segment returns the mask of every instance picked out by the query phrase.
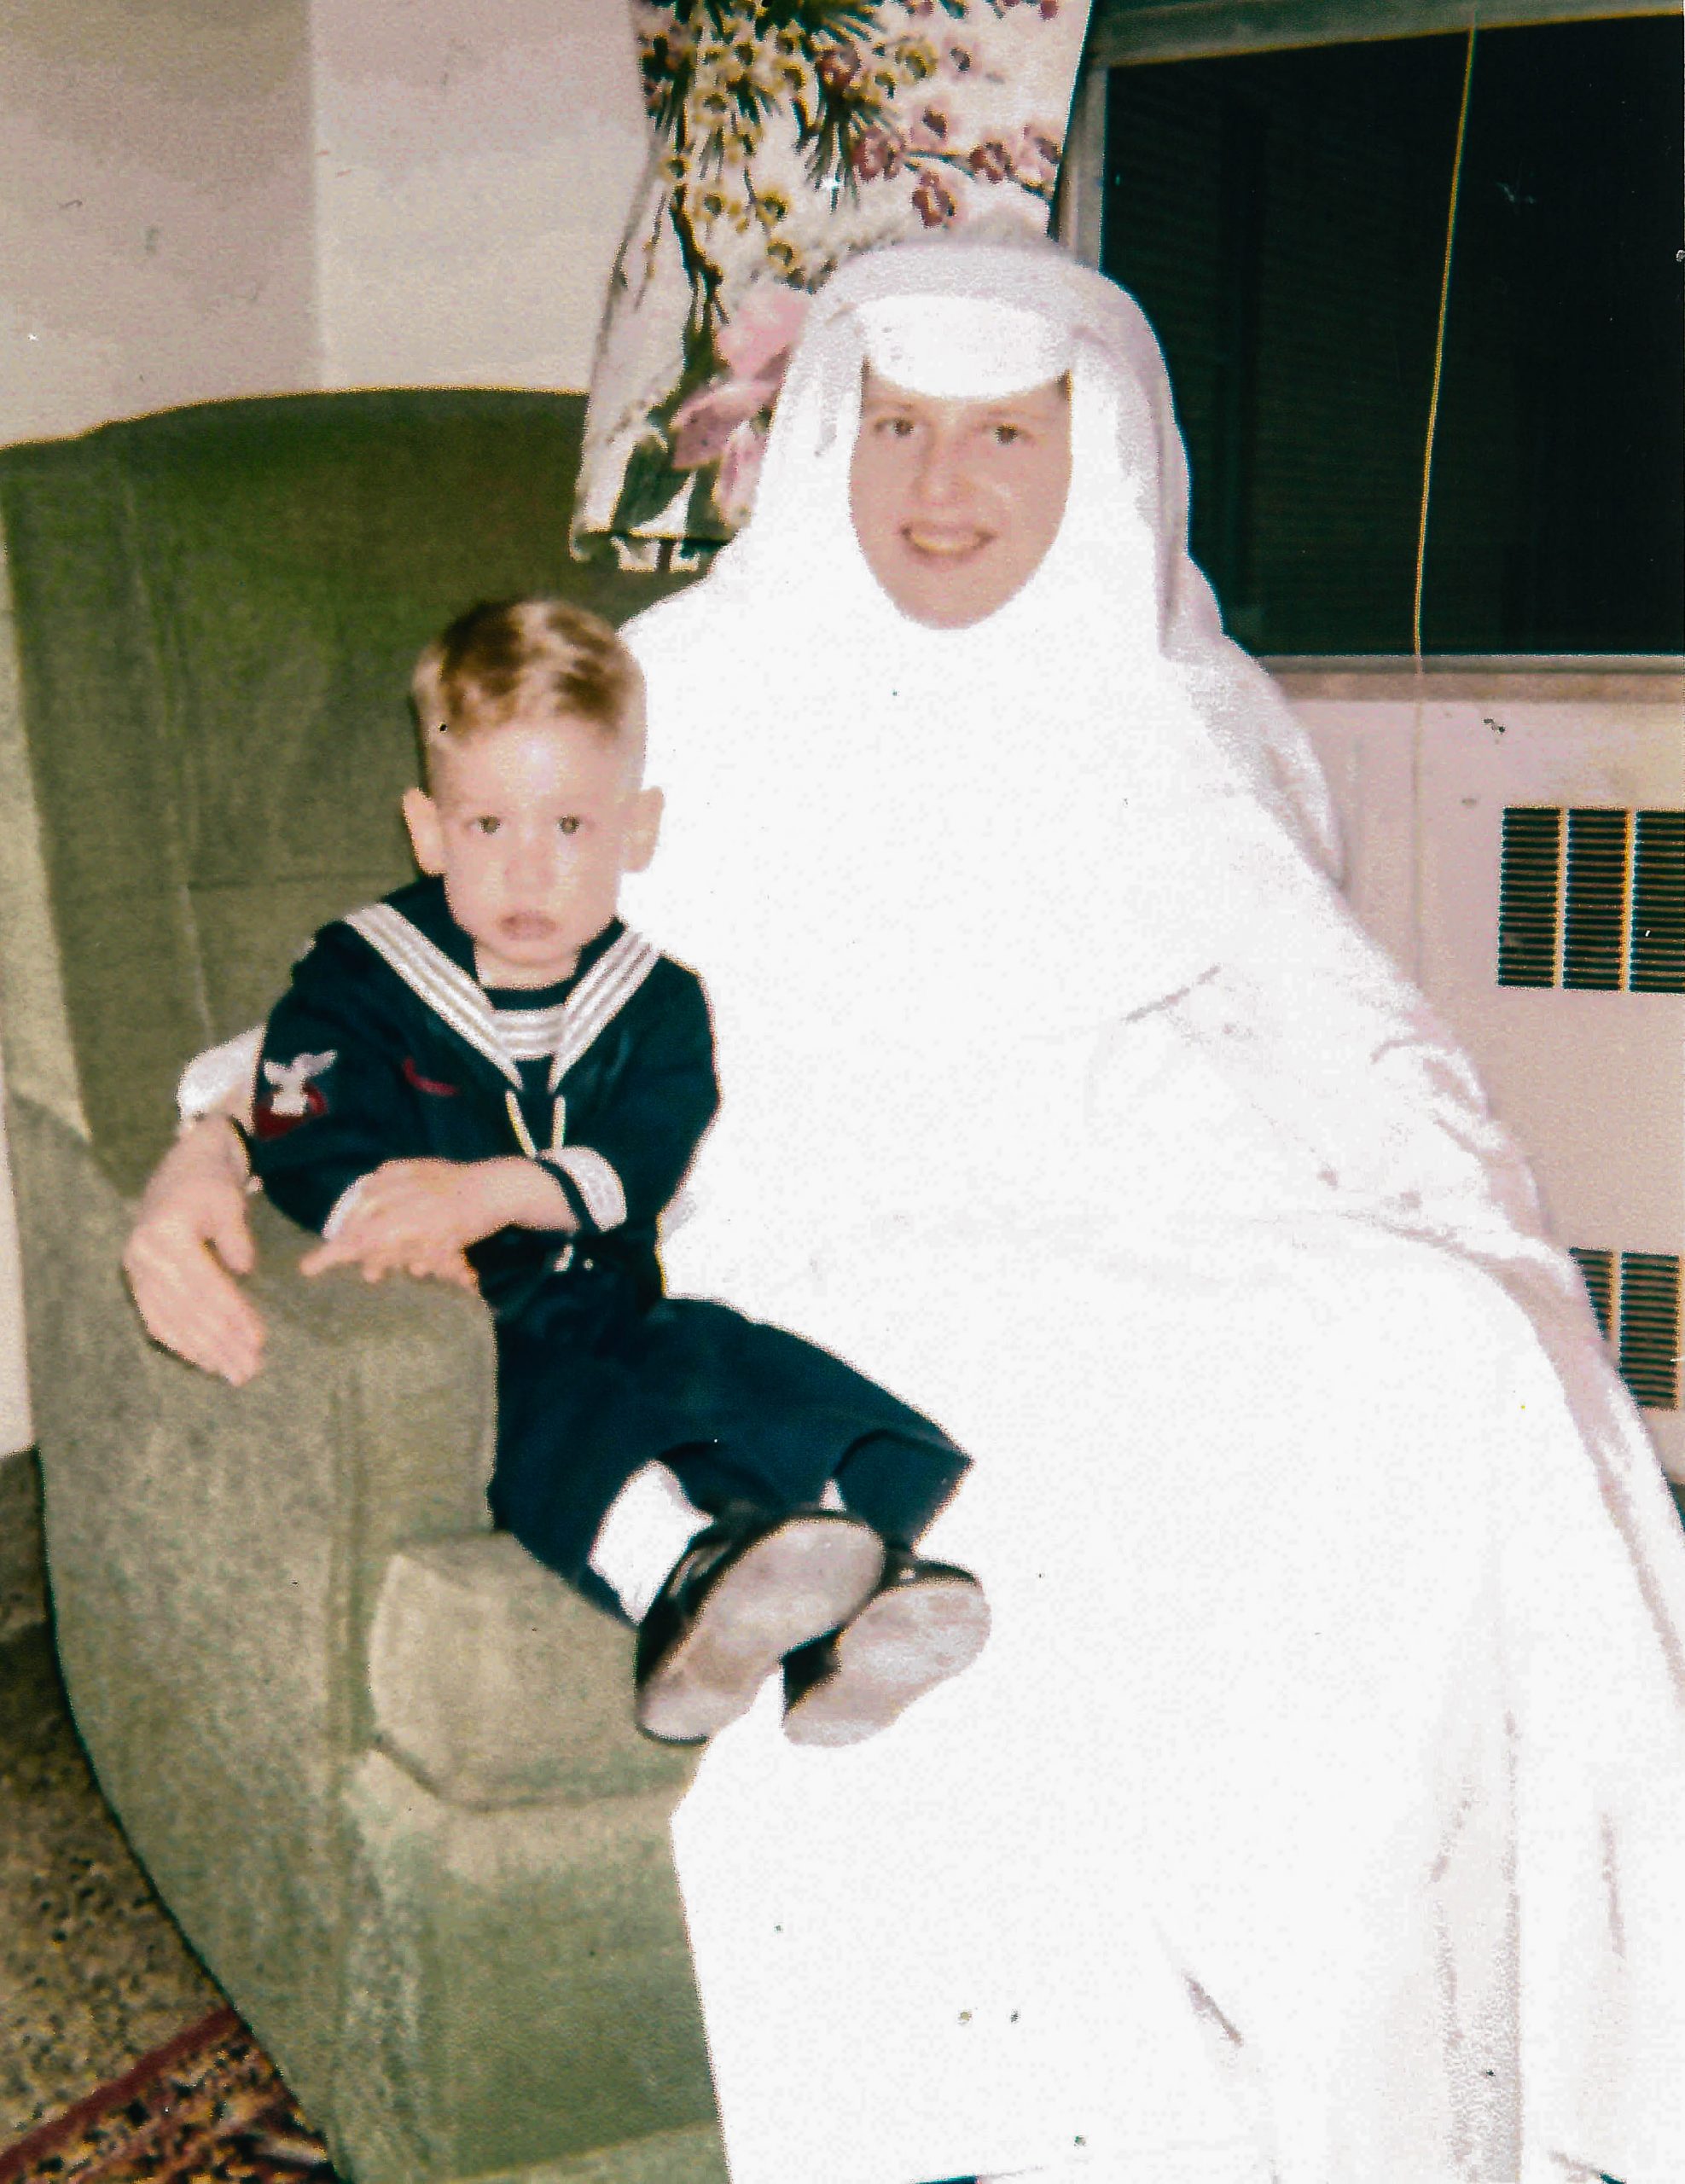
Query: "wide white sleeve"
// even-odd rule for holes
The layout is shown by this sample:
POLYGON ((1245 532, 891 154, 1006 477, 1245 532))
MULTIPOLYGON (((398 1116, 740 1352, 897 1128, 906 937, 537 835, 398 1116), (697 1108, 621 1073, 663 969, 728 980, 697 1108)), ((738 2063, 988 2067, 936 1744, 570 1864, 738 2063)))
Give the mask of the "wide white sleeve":
POLYGON ((223 1111, 249 1099, 255 1083, 264 1031, 259 1025, 195 1057, 184 1069, 177 1086, 177 1104, 183 1128, 212 1112, 223 1111))

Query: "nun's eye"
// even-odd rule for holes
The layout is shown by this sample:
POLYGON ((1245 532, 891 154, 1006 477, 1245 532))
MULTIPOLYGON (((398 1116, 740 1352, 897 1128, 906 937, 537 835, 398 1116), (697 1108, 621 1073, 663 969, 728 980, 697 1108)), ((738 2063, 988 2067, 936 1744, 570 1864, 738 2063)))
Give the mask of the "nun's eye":
POLYGON ((996 423, 990 428, 994 444, 1003 447, 1010 446, 1028 437, 1021 427, 1008 423, 996 423))
POLYGON ((892 415, 880 418, 874 429, 881 435, 897 440, 905 440, 912 436, 915 429, 915 421, 904 416, 892 415))
POLYGON ((569 815, 560 819, 557 823, 559 832, 565 836, 575 835, 580 829, 583 822, 579 817, 569 815))
POLYGON ((503 822, 497 817, 487 815, 475 816, 468 822, 468 832, 485 836, 494 835, 499 829, 503 822))

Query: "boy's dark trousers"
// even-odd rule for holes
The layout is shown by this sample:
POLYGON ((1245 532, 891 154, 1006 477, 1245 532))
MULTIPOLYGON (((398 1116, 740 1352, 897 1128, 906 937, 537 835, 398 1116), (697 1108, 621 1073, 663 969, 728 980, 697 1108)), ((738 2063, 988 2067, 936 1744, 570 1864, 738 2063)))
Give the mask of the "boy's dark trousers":
POLYGON ((496 1522, 592 1603, 625 1621, 619 1600, 589 1565, 591 1548, 610 1505, 632 1475, 651 1461, 664 1463, 700 1511, 746 1502, 775 1516, 816 1503, 833 1478, 846 1507, 895 1544, 912 1545, 959 1484, 969 1461, 933 1424, 819 1347, 710 1302, 663 1298, 647 1305, 629 1269, 586 1257, 547 1281, 497 1329, 499 1427, 490 1502, 496 1522))

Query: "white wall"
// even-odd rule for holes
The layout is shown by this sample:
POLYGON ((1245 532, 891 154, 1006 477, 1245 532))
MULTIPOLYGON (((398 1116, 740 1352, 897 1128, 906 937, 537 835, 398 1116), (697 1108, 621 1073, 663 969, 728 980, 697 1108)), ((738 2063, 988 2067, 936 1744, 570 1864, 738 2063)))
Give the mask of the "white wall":
POLYGON ((316 375, 306 0, 10 0, 0 15, 0 439, 10 441, 73 433, 116 416, 203 399, 310 385, 316 375))
POLYGON ((579 388, 587 385, 606 283, 648 144, 625 0, 497 0, 492 7, 456 0, 316 0, 311 10, 319 310, 323 385, 450 384, 579 388))
POLYGON ((603 293, 648 144, 625 0, 10 0, 0 15, 0 443, 76 433, 110 419, 201 400, 347 386, 479 384, 581 389, 587 384, 603 293))

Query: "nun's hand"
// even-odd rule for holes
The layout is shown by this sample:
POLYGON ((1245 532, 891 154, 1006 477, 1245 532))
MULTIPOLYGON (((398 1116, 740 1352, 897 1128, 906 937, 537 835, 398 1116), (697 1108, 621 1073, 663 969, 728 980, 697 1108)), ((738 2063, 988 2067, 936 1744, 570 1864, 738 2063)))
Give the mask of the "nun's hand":
POLYGON ((123 1255, 123 1269, 136 1304, 150 1338, 195 1366, 237 1386, 251 1381, 261 1366, 265 1333, 263 1319, 232 1277, 251 1272, 255 1254, 247 1211, 247 1162, 238 1135, 225 1117, 212 1115, 193 1126, 170 1150, 148 1182, 123 1255))

